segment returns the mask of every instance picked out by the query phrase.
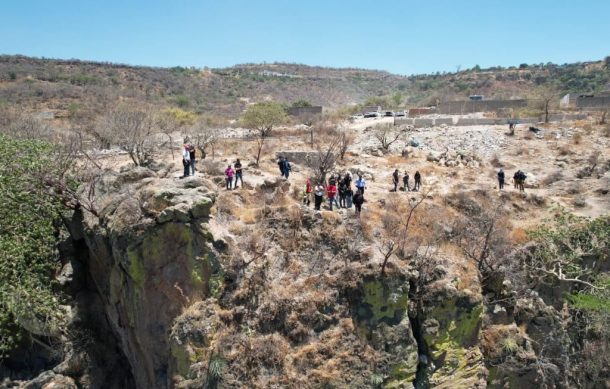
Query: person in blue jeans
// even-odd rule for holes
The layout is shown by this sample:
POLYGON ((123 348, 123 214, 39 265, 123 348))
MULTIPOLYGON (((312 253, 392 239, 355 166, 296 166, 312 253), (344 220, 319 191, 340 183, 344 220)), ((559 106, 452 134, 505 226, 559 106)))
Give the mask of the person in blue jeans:
POLYGON ((286 178, 284 179, 288 179, 291 170, 291 166, 287 158, 284 157, 283 160, 283 176, 286 178))
POLYGON ((234 164, 235 176, 234 184, 234 188, 238 188, 238 181, 240 181, 243 188, 242 164, 238 158, 234 164))

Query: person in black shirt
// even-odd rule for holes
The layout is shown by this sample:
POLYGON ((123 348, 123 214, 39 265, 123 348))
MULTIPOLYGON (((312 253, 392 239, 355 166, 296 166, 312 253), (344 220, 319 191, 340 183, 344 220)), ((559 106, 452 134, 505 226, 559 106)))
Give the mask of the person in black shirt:
POLYGON ((355 215, 359 218, 361 213, 362 207, 363 202, 364 204, 364 194, 359 191, 358 191, 354 194, 353 198, 353 202, 355 206, 355 215))
POLYGON ((414 178, 415 184, 414 182, 414 187, 413 191, 417 191, 420 189, 421 185, 421 176, 419 172, 420 171, 416 171, 414 178))
POLYGON ((234 188, 238 188, 238 180, 241 181, 242 188, 243 186, 242 164, 238 158, 234 164, 235 175, 234 188))
POLYGON ((193 144, 189 144, 189 149, 188 149, 190 156, 190 163, 191 175, 195 175, 196 169, 196 155, 195 148, 193 144))
POLYGON ((499 189, 502 190, 504 186, 505 180, 505 174, 503 170, 504 169, 500 169, 497 174, 498 179, 499 189))
POLYGON ((392 175, 393 179, 394 188, 393 191, 396 192, 398 188, 399 180, 399 172, 396 168, 392 175))

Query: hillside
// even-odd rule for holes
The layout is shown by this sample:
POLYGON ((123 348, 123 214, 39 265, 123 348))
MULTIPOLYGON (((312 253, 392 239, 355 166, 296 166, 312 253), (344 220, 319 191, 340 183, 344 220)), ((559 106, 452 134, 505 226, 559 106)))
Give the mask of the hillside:
POLYGON ((269 99, 288 104, 298 100, 304 100, 333 109, 362 103, 391 101, 390 96, 398 93, 401 101, 409 105, 426 105, 438 100, 464 99, 471 94, 482 94, 488 97, 503 98, 530 97, 542 86, 553 85, 562 92, 596 92, 603 89, 610 80, 609 60, 560 65, 550 64, 530 65, 522 64, 517 67, 481 69, 477 67, 459 72, 404 76, 381 71, 349 68, 339 69, 292 64, 245 64, 221 69, 172 67, 160 68, 70 60, 43 59, 0 55, 0 106, 13 106, 32 111, 49 109, 67 117, 85 111, 97 114, 116 104, 117 100, 133 100, 158 106, 176 106, 202 114, 231 118, 239 116, 248 103, 269 99))

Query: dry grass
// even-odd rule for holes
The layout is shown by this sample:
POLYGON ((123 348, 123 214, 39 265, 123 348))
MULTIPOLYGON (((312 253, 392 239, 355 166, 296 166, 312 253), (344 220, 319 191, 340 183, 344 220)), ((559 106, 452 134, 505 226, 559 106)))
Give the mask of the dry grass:
POLYGON ((387 165, 390 166, 395 167, 400 169, 400 165, 407 163, 407 159, 404 157, 400 155, 390 155, 387 159, 387 165))
POLYGON ((521 228, 516 228, 512 231, 510 239, 516 245, 520 245, 526 243, 529 239, 525 230, 521 228))
POLYGON ((261 220, 262 212, 262 208, 251 208, 239 207, 233 211, 233 212, 237 218, 247 225, 251 225, 256 223, 261 220))

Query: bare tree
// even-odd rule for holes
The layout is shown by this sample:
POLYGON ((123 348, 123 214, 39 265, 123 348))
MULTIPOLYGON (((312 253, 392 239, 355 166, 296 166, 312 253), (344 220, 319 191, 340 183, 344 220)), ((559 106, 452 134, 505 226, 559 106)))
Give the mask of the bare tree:
POLYGON ((601 113, 600 115, 600 119, 598 124, 602 125, 606 124, 606 120, 608 112, 608 109, 604 109, 601 113))
POLYGON ((461 232, 456 236, 456 242, 466 257, 477 265, 480 278, 483 286, 491 285, 492 281, 502 276, 500 269, 508 264, 507 259, 512 251, 512 246, 510 242, 510 226, 502 210, 504 204, 478 204, 470 199, 472 207, 467 209, 465 215, 457 220, 453 230, 461 232))
POLYGON ((355 138, 353 134, 347 133, 345 130, 340 133, 338 141, 339 141, 339 157, 342 161, 348 149, 353 143, 355 138))
POLYGON ((544 115, 544 122, 547 123, 549 122, 550 110, 552 106, 554 101, 559 97, 560 93, 559 89, 552 85, 548 85, 539 88, 536 93, 537 98, 539 107, 544 115))
MULTIPOLYGON (((379 251, 384 257, 381 267, 381 276, 385 276, 385 270, 390 258, 400 249, 403 247, 409 238, 409 229, 412 224, 416 209, 421 205, 427 196, 427 192, 424 192, 418 200, 414 200, 408 201, 407 209, 406 213, 407 215, 406 219, 399 217, 395 214, 396 210, 387 211, 383 221, 386 238, 381 241, 377 247, 379 251)), ((405 213, 401 212, 401 215, 405 213)))
POLYGON ((103 119, 100 125, 101 130, 99 132, 108 136, 123 150, 126 151, 136 166, 142 166, 146 165, 150 162, 154 148, 154 141, 153 136, 156 129, 155 122, 152 114, 148 110, 140 108, 123 106, 116 109, 107 114, 103 119))
POLYGON ((162 111, 155 116, 156 124, 160 131, 168 137, 170 151, 172 155, 172 159, 174 159, 174 146, 173 133, 182 129, 187 126, 194 125, 197 118, 194 113, 177 108, 170 108, 162 111))
POLYGON ((376 139, 380 142, 382 148, 387 151, 391 145, 400 139, 403 134, 404 130, 396 130, 393 126, 387 125, 377 125, 373 130, 373 134, 376 139))
POLYGON ((316 149, 309 161, 309 165, 314 171, 316 182, 325 182, 327 174, 331 172, 334 168, 340 151, 340 140, 337 138, 320 139, 316 145, 316 149))
POLYGON ((190 129, 191 137, 195 147, 199 150, 201 155, 201 159, 205 159, 207 157, 209 149, 214 147, 218 141, 220 137, 220 131, 217 129, 208 127, 203 122, 199 121, 190 129))

